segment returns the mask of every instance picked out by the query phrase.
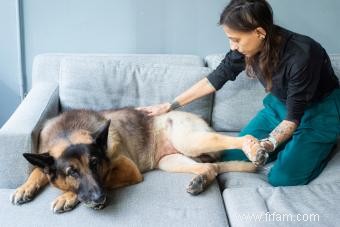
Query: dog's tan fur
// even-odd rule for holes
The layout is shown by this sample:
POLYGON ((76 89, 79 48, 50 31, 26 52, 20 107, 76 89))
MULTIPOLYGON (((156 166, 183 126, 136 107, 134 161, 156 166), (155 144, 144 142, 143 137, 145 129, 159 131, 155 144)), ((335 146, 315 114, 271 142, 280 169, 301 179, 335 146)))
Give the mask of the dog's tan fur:
MULTIPOLYGON (((216 133, 209 127, 205 121, 193 114, 177 111, 173 111, 163 115, 151 118, 139 111, 127 107, 126 109, 104 111, 94 114, 88 111, 80 110, 61 115, 46 122, 40 134, 39 154, 47 152, 56 159, 62 155, 66 148, 73 144, 90 144, 94 141, 91 136, 106 120, 111 120, 108 137, 106 154, 110 163, 102 166, 100 175, 105 188, 111 189, 141 182, 143 178, 142 173, 158 168, 165 171, 174 172, 183 172, 192 173, 197 175, 188 186, 188 193, 197 194, 204 190, 215 178, 220 173, 232 171, 254 172, 256 168, 252 163, 239 161, 210 163, 203 163, 197 162, 198 157, 207 154, 214 158, 219 151, 226 149, 241 149, 244 141, 244 137, 232 137, 216 133)), ((37 191, 48 183, 47 175, 41 169, 35 168, 26 182, 13 194, 12 200, 15 204, 17 201, 26 202, 33 198, 37 191)), ((58 211, 67 211, 79 203, 71 189, 77 182, 73 179, 59 176, 52 183, 65 192, 53 202, 53 210, 58 211)), ((86 172, 86 159, 73 164, 78 165, 86 172)))

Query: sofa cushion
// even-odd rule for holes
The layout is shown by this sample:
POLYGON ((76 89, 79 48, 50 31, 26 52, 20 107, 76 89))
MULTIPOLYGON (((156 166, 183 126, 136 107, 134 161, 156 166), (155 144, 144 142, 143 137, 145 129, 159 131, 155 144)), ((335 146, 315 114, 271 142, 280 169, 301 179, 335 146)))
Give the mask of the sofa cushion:
MULTIPOLYGON (((220 131, 240 131, 256 114, 262 107, 262 101, 265 95, 265 90, 258 80, 249 78, 243 71, 235 81, 228 81, 215 95, 214 107, 212 114, 212 125, 215 130, 220 131)), ((205 59, 209 68, 215 69, 224 57, 223 53, 218 55, 211 55, 206 57, 205 59)))
POLYGON ((340 216, 338 215, 340 211, 339 202, 340 204, 340 183, 328 183, 324 184, 302 186, 282 187, 261 187, 255 188, 251 187, 243 188, 232 188, 223 190, 223 196, 225 203, 229 221, 231 225, 240 227, 245 226, 307 226, 336 226, 336 223, 340 223, 340 216))
POLYGON ((333 68, 335 73, 340 80, 340 54, 331 54, 329 55, 332 65, 333 68))
MULTIPOLYGON (((218 177, 219 184, 222 189, 231 188, 242 188, 251 187, 255 188, 260 187, 273 187, 269 183, 267 177, 268 173, 270 169, 275 163, 275 161, 270 163, 259 169, 257 173, 252 173, 232 172, 220 174, 218 177)), ((335 173, 340 173, 340 138, 337 146, 333 151, 329 158, 329 160, 326 166, 319 176, 310 182, 309 185, 313 185, 329 183, 335 182, 340 183, 340 175, 335 173)))
POLYGON ((192 55, 180 55, 158 54, 87 54, 53 53, 43 54, 37 55, 34 59, 32 71, 32 83, 33 87, 36 83, 43 82, 53 82, 57 83, 59 80, 60 64, 62 60, 67 57, 76 57, 88 59, 102 59, 123 60, 128 62, 145 64, 143 63, 164 64, 178 65, 195 66, 203 66, 205 65, 204 61, 201 57, 192 55))
POLYGON ((15 226, 38 227, 54 226, 82 226, 86 227, 101 226, 200 226, 204 227, 209 226, 228 226, 227 219, 220 191, 215 181, 205 192, 197 196, 193 196, 187 193, 185 189, 187 185, 193 176, 192 174, 167 173, 159 171, 152 171, 144 175, 144 181, 138 184, 118 189, 111 192, 108 197, 108 205, 103 210, 97 211, 89 208, 81 204, 76 208, 73 211, 59 215, 54 214, 50 209, 51 202, 61 193, 57 189, 50 187, 43 191, 32 202, 19 206, 12 205, 9 201, 9 197, 13 190, 4 189, 0 189, 0 219, 1 226, 15 226))
MULTIPOLYGON (((97 110, 130 106, 142 106, 151 105, 172 101, 175 97, 211 72, 210 68, 194 66, 179 66, 159 64, 139 64, 123 61, 113 60, 110 58, 94 58, 68 57, 63 59, 61 63, 60 82, 60 96, 61 106, 63 111, 77 108, 84 108, 97 110)), ((182 110, 196 113, 209 122, 212 108, 212 94, 185 106, 182 110)))

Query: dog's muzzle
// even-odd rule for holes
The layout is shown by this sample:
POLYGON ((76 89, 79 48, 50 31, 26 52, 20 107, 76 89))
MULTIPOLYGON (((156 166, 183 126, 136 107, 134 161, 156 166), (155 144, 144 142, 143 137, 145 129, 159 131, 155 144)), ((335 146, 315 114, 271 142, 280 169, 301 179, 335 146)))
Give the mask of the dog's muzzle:
POLYGON ((103 209, 105 206, 106 200, 106 196, 104 196, 101 200, 100 202, 96 202, 92 201, 88 202, 84 202, 84 204, 88 207, 98 210, 103 209))
POLYGON ((97 198, 94 200, 88 201, 84 201, 84 203, 86 206, 97 210, 102 209, 105 207, 106 199, 106 195, 104 194, 102 195, 98 198, 97 198))

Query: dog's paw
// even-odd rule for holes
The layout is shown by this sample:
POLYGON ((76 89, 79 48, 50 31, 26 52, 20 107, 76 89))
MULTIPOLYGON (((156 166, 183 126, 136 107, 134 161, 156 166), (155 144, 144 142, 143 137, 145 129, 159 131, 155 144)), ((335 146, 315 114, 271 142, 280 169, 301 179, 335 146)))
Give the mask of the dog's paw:
POLYGON ((66 192, 55 199, 52 203, 51 208, 54 213, 63 213, 71 210, 76 207, 76 206, 79 202, 75 193, 71 192, 66 192))
POLYGON ((196 195, 204 191, 208 185, 208 177, 205 175, 199 175, 194 178, 193 179, 190 183, 187 188, 187 192, 193 195, 196 195))
POLYGON ((15 205, 20 205, 24 203, 28 202, 32 200, 39 189, 40 188, 35 185, 31 184, 28 184, 24 185, 20 186, 22 187, 17 188, 15 192, 10 196, 10 201, 15 205))
POLYGON ((256 157, 254 162, 255 166, 260 167, 264 166, 266 163, 269 157, 269 155, 266 150, 262 149, 257 152, 256 157))

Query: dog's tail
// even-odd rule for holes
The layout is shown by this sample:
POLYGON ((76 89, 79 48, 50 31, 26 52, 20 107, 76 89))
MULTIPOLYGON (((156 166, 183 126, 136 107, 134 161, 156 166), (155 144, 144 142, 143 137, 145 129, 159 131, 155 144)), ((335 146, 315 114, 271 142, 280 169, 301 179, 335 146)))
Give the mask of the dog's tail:
POLYGON ((255 172, 256 170, 257 169, 255 165, 250 162, 242 161, 229 161, 225 162, 220 162, 216 163, 218 168, 218 174, 228 172, 255 172))

